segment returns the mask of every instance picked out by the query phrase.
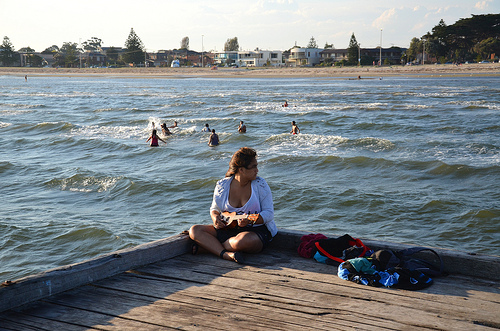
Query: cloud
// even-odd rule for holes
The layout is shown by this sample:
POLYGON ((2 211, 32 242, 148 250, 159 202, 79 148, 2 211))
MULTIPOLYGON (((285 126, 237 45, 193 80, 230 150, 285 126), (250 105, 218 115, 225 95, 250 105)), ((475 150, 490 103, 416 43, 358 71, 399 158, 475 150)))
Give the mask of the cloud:
POLYGON ((489 7, 489 3, 493 1, 491 0, 484 0, 486 1, 481 1, 476 3, 474 7, 477 9, 482 10, 483 10, 489 7))
POLYGON ((389 22, 397 18, 396 8, 392 8, 383 12, 378 18, 373 21, 372 26, 376 28, 380 28, 384 26, 389 22))

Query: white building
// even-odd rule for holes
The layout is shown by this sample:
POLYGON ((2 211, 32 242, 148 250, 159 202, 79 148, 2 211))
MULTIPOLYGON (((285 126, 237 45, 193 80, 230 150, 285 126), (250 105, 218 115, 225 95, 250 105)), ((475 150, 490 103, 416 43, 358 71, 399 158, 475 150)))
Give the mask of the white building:
POLYGON ((287 65, 296 66, 313 66, 319 64, 321 59, 321 55, 320 53, 324 49, 314 48, 304 48, 296 47, 291 49, 289 59, 288 57, 287 65))
POLYGON ((283 56, 282 51, 280 51, 254 50, 256 51, 240 51, 220 52, 216 52, 214 58, 214 63, 219 64, 235 64, 241 67, 252 67, 275 66, 279 66, 283 64, 283 56))
POLYGON ((245 67, 252 67, 275 66, 279 66, 283 64, 283 60, 282 51, 275 51, 259 50, 254 51, 242 51, 238 52, 238 65, 245 67))

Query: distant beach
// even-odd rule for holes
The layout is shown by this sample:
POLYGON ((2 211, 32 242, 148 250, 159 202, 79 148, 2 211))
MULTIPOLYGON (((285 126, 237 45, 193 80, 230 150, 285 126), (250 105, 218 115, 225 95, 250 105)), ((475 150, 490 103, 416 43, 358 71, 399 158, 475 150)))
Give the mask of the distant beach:
POLYGON ((186 67, 176 68, 165 67, 141 68, 39 68, 13 67, 0 67, 0 75, 37 76, 51 76, 55 75, 74 76, 108 76, 167 77, 205 77, 222 78, 226 77, 259 78, 270 78, 277 77, 281 78, 292 77, 328 77, 351 78, 368 78, 394 76, 406 76, 421 75, 434 77, 455 75, 462 76, 488 75, 495 76, 500 76, 500 63, 491 63, 489 64, 464 64, 460 65, 446 64, 435 64, 411 66, 393 66, 375 67, 371 66, 357 67, 303 67, 295 68, 291 67, 271 68, 218 68, 214 70, 210 68, 190 68, 186 67))

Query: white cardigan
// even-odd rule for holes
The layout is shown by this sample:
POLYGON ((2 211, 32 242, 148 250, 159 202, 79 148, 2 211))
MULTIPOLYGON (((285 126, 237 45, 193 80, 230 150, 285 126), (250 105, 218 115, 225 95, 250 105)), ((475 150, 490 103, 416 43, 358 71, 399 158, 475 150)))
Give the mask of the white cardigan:
MULTIPOLYGON (((259 213, 263 219, 265 225, 273 237, 277 234, 278 230, 274 220, 274 208, 271 190, 266 181, 262 177, 258 177, 250 183, 253 192, 257 193, 261 209, 259 213)), ((222 179, 218 181, 214 190, 213 199, 210 211, 217 210, 220 214, 224 211, 218 206, 223 206, 228 199, 230 189, 230 185, 234 177, 233 175, 222 179)))

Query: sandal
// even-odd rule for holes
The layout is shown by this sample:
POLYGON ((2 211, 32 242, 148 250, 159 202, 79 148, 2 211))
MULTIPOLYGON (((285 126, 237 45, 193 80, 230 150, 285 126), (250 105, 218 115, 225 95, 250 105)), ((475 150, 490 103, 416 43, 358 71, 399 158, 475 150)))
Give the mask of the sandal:
POLYGON ((191 250, 192 255, 196 255, 198 254, 199 246, 197 243, 193 243, 192 246, 192 252, 191 250))
MULTIPOLYGON (((239 264, 244 264, 245 262, 245 260, 243 254, 239 252, 233 252, 233 256, 231 257, 233 261, 239 264)), ((224 258, 224 253, 229 252, 225 249, 223 249, 219 255, 223 260, 224 258)))

